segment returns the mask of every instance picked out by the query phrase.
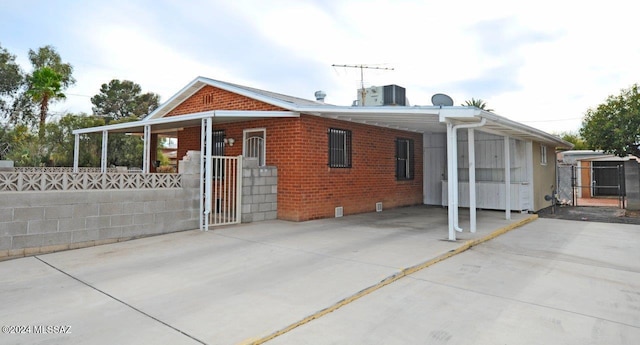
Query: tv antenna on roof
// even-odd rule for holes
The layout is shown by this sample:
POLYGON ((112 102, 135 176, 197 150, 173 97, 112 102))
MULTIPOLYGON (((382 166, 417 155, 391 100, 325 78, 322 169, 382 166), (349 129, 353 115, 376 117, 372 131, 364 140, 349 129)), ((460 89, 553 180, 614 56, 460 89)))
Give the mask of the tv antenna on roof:
POLYGON ((356 68, 360 68, 360 80, 361 88, 360 90, 362 98, 362 102, 361 106, 364 106, 365 100, 365 96, 366 94, 364 86, 364 76, 363 78, 364 69, 387 70, 394 70, 394 68, 373 66, 361 64, 357 65, 337 64, 332 64, 332 67, 356 68))

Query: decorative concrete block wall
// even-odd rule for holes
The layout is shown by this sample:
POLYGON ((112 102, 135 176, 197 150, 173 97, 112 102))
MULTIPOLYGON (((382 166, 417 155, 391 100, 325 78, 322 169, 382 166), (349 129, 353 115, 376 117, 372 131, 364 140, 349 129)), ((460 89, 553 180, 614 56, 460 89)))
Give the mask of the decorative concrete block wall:
POLYGON ((627 203, 627 210, 640 210, 640 166, 637 161, 633 160, 629 160, 624 163, 625 175, 625 184, 627 203))
POLYGON ((277 168, 273 166, 258 167, 256 159, 243 159, 243 166, 242 207, 242 223, 277 219, 277 185, 278 181, 277 172, 277 168))
MULTIPOLYGON (((199 228, 199 174, 182 174, 182 188, 129 189, 125 190, 36 191, 6 192, 0 193, 0 258, 37 254, 109 243, 152 235, 199 228)), ((199 161, 195 160, 185 163, 199 165, 199 161)), ((186 171, 199 171, 196 169, 186 169, 186 171)))

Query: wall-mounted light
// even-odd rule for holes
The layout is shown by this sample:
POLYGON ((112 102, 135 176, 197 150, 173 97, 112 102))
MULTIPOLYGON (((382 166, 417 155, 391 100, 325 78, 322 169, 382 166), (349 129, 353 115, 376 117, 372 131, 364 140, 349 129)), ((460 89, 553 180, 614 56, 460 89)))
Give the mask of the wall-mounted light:
POLYGON ((231 138, 225 138, 224 141, 224 143, 230 145, 228 146, 233 146, 235 142, 235 139, 231 138))

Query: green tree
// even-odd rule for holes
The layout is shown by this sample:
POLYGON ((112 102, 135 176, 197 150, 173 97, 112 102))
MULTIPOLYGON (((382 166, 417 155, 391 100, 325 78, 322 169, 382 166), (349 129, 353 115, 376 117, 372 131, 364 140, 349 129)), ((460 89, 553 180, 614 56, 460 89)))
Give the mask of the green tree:
POLYGON ((0 45, 0 117, 7 118, 11 116, 11 107, 20 90, 24 84, 24 76, 20 66, 15 62, 16 57, 0 45))
POLYGON ((588 149, 588 147, 586 143, 583 139, 578 132, 564 132, 558 135, 561 139, 571 143, 574 145, 573 150, 584 150, 588 149))
POLYGON ((43 160, 40 151, 40 147, 37 138, 28 126, 21 124, 5 131, 2 140, 6 142, 10 148, 6 155, 6 159, 14 161, 15 166, 39 166, 43 164, 43 160))
POLYGON ((59 54, 53 46, 49 45, 40 48, 36 51, 30 49, 28 55, 34 70, 37 70, 46 67, 50 68, 58 74, 60 75, 60 80, 62 89, 66 89, 75 84, 76 80, 72 77, 73 71, 73 67, 68 63, 63 63, 59 54))
POLYGON ((129 117, 134 117, 139 118, 144 115, 149 113, 157 108, 159 104, 159 95, 149 92, 142 95, 140 85, 128 80, 121 81, 117 79, 113 79, 107 84, 102 84, 100 93, 90 99, 93 105, 92 109, 95 115, 102 116, 116 120, 118 120, 129 117))
POLYGON ((637 83, 626 89, 621 90, 619 95, 610 95, 605 102, 599 105, 594 109, 588 109, 583 120, 580 134, 586 142, 589 148, 602 150, 607 153, 612 153, 618 156, 623 157, 630 154, 640 157, 640 96, 637 83))
POLYGON ((62 82, 62 76, 51 68, 47 67, 42 67, 35 70, 32 74, 27 77, 28 88, 26 94, 35 102, 39 105, 39 124, 38 128, 39 138, 43 139, 45 135, 45 124, 48 113, 49 104, 58 100, 65 99, 65 95, 62 91, 63 87, 62 82))
MULTIPOLYGON (((47 123, 46 128, 46 136, 45 145, 48 150, 48 164, 55 166, 72 166, 75 141, 75 136, 72 132, 76 129, 99 126, 106 124, 103 118, 92 116, 85 114, 74 114, 68 113, 57 121, 47 123)), ((92 167, 99 166, 101 154, 101 135, 88 135, 80 135, 79 166, 87 166, 92 167)))
MULTIPOLYGON (((143 149, 143 141, 140 136, 132 135, 128 135, 124 133, 110 133, 108 139, 108 151, 107 164, 110 166, 142 167, 143 149)), ((117 120, 113 120, 112 124, 117 123, 122 123, 136 121, 138 120, 134 117, 128 117, 117 120)))
POLYGON ((495 110, 491 109, 487 109, 486 106, 487 108, 486 102, 481 99, 477 99, 473 98, 470 100, 466 100, 464 104, 460 104, 463 106, 469 106, 478 108, 489 112, 493 112, 495 110))

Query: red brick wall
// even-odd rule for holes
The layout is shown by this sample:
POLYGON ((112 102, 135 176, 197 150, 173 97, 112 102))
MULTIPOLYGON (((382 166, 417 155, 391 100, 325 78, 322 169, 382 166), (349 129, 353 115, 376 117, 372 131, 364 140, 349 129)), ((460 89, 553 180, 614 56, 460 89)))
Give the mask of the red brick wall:
POLYGON ((303 137, 302 150, 295 158, 300 157, 300 163, 290 183, 300 186, 302 193, 297 220, 303 220, 333 217, 336 206, 343 206, 345 215, 350 214, 375 211, 375 202, 383 202, 383 207, 390 208, 401 206, 421 204, 423 199, 422 134, 401 131, 378 127, 303 115, 301 119, 303 137), (352 168, 328 168, 328 141, 327 130, 332 127, 352 131, 352 168), (414 180, 406 181, 397 181, 395 175, 396 160, 395 155, 395 142, 396 138, 408 138, 414 140, 415 148, 414 156, 415 160, 414 180))
MULTIPOLYGON (((329 119, 303 114, 300 118, 279 118, 231 123, 214 123, 214 130, 224 129, 226 138, 235 138, 234 147, 225 147, 225 154, 231 156, 242 155, 243 129, 266 128, 266 164, 276 166, 278 170, 278 219, 300 221, 334 216, 335 207, 343 206, 345 215, 375 211, 375 202, 383 202, 384 208, 421 204, 423 183, 422 134, 329 119), (328 140, 327 131, 330 127, 352 130, 352 168, 328 168, 328 140), (415 148, 414 156, 415 162, 414 181, 397 181, 395 175, 395 138, 409 138, 414 140, 415 148)), ((256 110, 282 110, 275 107, 236 95, 237 101, 228 93, 208 86, 169 113, 175 115, 217 109, 234 110, 234 106, 245 107, 235 109, 256 110), (226 101, 210 109, 203 106, 202 101, 203 95, 210 94, 218 95, 220 102, 225 97, 229 97, 226 101)), ((191 127, 178 132, 178 158, 184 157, 187 150, 200 150, 200 127, 191 127)))
POLYGON ((210 86, 205 86, 200 90, 169 112, 166 116, 173 116, 213 110, 253 110, 276 111, 283 111, 284 109, 224 90, 210 86))

